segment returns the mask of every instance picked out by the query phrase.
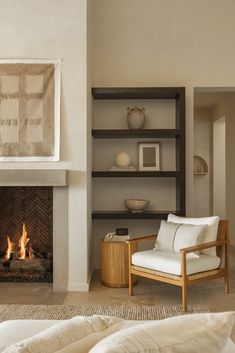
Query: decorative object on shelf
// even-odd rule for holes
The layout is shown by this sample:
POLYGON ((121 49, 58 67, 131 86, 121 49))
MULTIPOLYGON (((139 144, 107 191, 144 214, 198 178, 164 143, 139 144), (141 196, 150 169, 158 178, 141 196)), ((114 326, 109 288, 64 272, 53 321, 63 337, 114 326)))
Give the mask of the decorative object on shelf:
POLYGON ((136 170, 131 164, 131 159, 128 153, 124 152, 120 152, 116 157, 116 165, 111 167, 110 170, 111 171, 129 171, 136 170))
POLYGON ((131 159, 128 153, 124 152, 120 152, 116 157, 116 166, 124 168, 122 167, 129 167, 131 164, 131 159))
POLYGON ((140 108, 136 106, 132 108, 127 107, 127 122, 130 129, 142 129, 144 125, 145 121, 145 108, 140 108))
POLYGON ((135 213, 139 213, 144 212, 144 211, 148 206, 150 201, 145 199, 125 199, 124 202, 125 206, 130 212, 135 213))
POLYGON ((0 161, 59 161, 60 130, 60 82, 61 60, 8 60, 2 59, 0 62, 0 93, 1 99, 0 122, 0 161))
POLYGON ((207 163, 201 156, 195 155, 194 155, 193 159, 194 163, 194 167, 193 172, 195 175, 204 175, 208 174, 208 167, 207 163))
POLYGON ((156 171, 160 170, 160 143, 139 143, 139 170, 148 171, 156 171))

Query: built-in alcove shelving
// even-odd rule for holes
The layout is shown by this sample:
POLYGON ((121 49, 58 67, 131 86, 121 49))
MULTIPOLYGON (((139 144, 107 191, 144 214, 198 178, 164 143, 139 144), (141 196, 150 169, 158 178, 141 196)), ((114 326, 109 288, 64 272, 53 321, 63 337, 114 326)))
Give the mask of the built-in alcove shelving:
MULTIPOLYGON (((136 105, 141 104, 144 100, 153 104, 157 105, 159 100, 165 100, 174 101, 174 128, 147 128, 135 130, 123 128, 109 128, 111 124, 109 120, 107 120, 108 129, 104 126, 92 130, 93 141, 98 140, 103 140, 103 144, 107 139, 107 147, 102 149, 106 154, 111 146, 122 145, 122 140, 128 141, 129 144, 134 139, 139 139, 139 141, 156 141, 160 140, 164 149, 164 141, 171 140, 174 147, 174 166, 173 170, 143 171, 138 170, 116 171, 105 170, 99 166, 99 162, 106 155, 97 156, 97 148, 93 147, 96 153, 95 162, 96 167, 92 172, 93 181, 105 178, 103 198, 105 195, 107 183, 112 183, 112 180, 127 178, 124 182, 129 184, 130 194, 135 178, 135 186, 140 178, 148 188, 150 184, 142 178, 155 178, 157 183, 158 177, 164 187, 164 180, 166 180, 166 190, 169 184, 174 185, 175 209, 169 210, 165 209, 155 210, 151 210, 140 213, 133 213, 123 210, 116 210, 110 207, 109 210, 95 209, 92 213, 92 219, 130 219, 134 220, 141 219, 166 219, 169 213, 173 213, 181 215, 185 215, 185 91, 184 87, 150 87, 116 88, 112 87, 108 88, 99 88, 97 87, 92 89, 92 94, 95 101, 103 100, 103 105, 118 101, 123 102, 123 111, 125 107, 125 101, 134 100, 136 105)), ((96 194, 96 187, 101 188, 101 182, 97 185, 93 186, 93 193, 96 194)), ((154 118, 156 122, 158 118, 157 114, 154 118)), ((107 118, 112 120, 112 115, 107 118)), ((120 196, 121 194, 121 185, 120 187, 120 196)), ((152 188, 153 183, 150 183, 152 188)))

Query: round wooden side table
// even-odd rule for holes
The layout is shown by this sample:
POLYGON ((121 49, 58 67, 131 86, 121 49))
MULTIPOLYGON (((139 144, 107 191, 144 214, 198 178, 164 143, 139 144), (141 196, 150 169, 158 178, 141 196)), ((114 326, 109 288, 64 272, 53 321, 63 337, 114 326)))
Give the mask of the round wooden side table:
POLYGON ((101 242, 101 281, 103 285, 116 288, 128 287, 129 280, 128 277, 128 244, 124 242, 105 242, 103 239, 101 242))

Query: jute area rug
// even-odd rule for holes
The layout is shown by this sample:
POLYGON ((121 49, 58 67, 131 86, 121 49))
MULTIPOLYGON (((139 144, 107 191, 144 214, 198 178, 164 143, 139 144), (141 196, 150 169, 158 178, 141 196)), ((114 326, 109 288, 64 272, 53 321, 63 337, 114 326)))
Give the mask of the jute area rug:
MULTIPOLYGON (((101 305, 97 306, 91 305, 84 306, 74 305, 24 305, 14 304, 12 305, 0 305, 0 321, 24 319, 60 320, 69 319, 75 316, 81 315, 82 316, 91 316, 95 314, 102 315, 114 316, 129 320, 158 320, 174 316, 182 315, 184 314, 181 309, 181 306, 165 306, 143 305, 137 306, 101 305)), ((209 312, 208 307, 198 306, 190 306, 188 309, 188 313, 192 313, 209 312)))

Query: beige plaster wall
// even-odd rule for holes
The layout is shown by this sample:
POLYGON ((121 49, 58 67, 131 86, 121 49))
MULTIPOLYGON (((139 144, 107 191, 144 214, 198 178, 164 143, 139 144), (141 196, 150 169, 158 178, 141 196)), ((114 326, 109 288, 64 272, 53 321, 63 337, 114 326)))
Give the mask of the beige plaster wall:
POLYGON ((91 93, 92 81, 92 58, 93 34, 92 29, 93 17, 92 0, 87 0, 87 194, 88 198, 87 207, 87 226, 88 224, 87 234, 87 283, 90 284, 91 277, 93 270, 93 247, 92 224, 91 218, 92 208, 92 180, 91 176, 92 166, 92 138, 91 134, 92 124, 92 114, 93 116, 92 107, 93 102, 91 93))
POLYGON ((38 2, 30 0, 16 0, 6 1, 0 0, 0 23, 2 35, 0 39, 1 53, 1 58, 16 59, 62 59, 61 110, 61 162, 51 163, 1 163, 0 168, 38 169, 57 168, 70 169, 69 178, 69 189, 68 206, 69 210, 68 229, 69 233, 68 244, 68 289, 73 290, 88 290, 89 267, 87 254, 89 243, 87 242, 91 218, 87 216, 87 205, 88 201, 87 188, 87 127, 87 66, 87 0, 42 0, 38 2))
MULTIPOLYGON (((193 109, 194 105, 193 96, 194 87, 235 87, 235 81, 234 76, 235 48, 232 44, 235 27, 234 15, 235 9, 235 2, 231 0, 208 0, 204 1, 190 0, 181 0, 177 1, 167 0, 98 0, 93 0, 94 21, 93 69, 93 86, 186 86, 186 106, 187 122, 186 126, 187 140, 187 214, 192 216, 194 195, 193 188, 193 116, 193 109)), ((228 203, 228 215, 233 223, 233 201, 228 203)), ((230 172, 228 178, 233 177, 230 172)))

